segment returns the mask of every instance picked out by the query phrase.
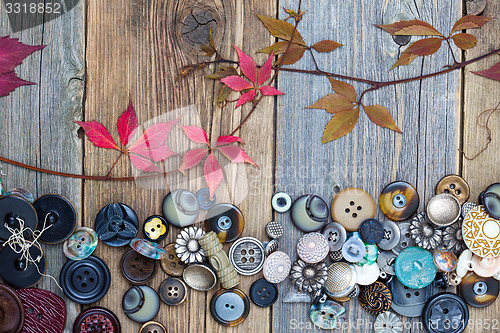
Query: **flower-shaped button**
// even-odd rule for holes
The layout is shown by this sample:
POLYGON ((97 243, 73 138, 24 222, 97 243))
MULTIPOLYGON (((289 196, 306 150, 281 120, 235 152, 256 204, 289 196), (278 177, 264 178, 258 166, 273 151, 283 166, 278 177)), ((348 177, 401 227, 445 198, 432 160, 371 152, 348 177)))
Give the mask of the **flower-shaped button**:
POLYGON ((129 241, 135 237, 138 231, 138 220, 136 214, 131 208, 124 204, 118 203, 114 203, 108 205, 101 209, 101 210, 97 215, 95 223, 95 229, 100 240, 108 245, 117 247, 127 245, 129 241))
POLYGON ((151 241, 158 242, 166 238, 168 234, 169 230, 169 225, 163 217, 158 215, 154 215, 147 218, 143 225, 143 231, 147 239, 151 241))
POLYGON ((290 278, 295 287, 300 291, 313 292, 318 290, 322 288, 327 278, 327 267, 324 262, 314 263, 307 263, 299 259, 292 266, 290 273, 290 278))
POLYGON ((179 258, 186 264, 197 262, 201 262, 205 261, 205 255, 203 250, 199 242, 199 240, 205 233, 202 228, 192 227, 185 228, 178 234, 175 245, 176 253, 179 258))

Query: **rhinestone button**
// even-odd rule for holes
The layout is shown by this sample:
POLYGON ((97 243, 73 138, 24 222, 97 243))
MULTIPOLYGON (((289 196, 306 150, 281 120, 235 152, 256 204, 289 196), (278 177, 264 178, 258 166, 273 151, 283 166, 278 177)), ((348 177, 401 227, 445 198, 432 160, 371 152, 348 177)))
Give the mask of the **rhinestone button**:
POLYGON ((237 272, 243 275, 252 275, 258 273, 262 268, 264 264, 264 249, 262 243, 258 239, 251 237, 243 237, 233 243, 229 251, 229 255, 230 262, 234 267, 237 272))

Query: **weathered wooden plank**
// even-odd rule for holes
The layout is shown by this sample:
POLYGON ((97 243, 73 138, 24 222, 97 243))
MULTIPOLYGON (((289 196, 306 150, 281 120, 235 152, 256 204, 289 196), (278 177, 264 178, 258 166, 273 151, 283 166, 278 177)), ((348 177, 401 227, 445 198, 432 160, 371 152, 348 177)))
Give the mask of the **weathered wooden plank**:
MULTIPOLYGON (((404 131, 402 135, 377 127, 362 114, 357 126, 348 136, 327 144, 321 144, 322 131, 331 115, 321 110, 302 109, 332 91, 327 79, 281 72, 278 89, 288 94, 278 100, 277 129, 277 165, 276 178, 277 190, 287 191, 293 198, 310 193, 321 195, 329 205, 332 201, 334 185, 344 188, 356 186, 369 191, 378 207, 378 195, 385 185, 396 180, 405 180, 415 185, 420 195, 420 211, 434 192, 434 186, 443 175, 457 171, 459 119, 459 73, 386 88, 367 94, 363 102, 367 105, 380 103, 389 109, 399 127, 404 131)), ((298 29, 309 44, 325 39, 332 39, 345 45, 332 53, 317 57, 320 68, 338 73, 378 80, 389 80, 409 77, 439 70, 443 65, 452 63, 451 57, 444 48, 429 58, 415 60, 411 65, 388 71, 397 59, 399 48, 388 34, 376 28, 372 24, 386 24, 405 19, 421 19, 434 25, 438 29, 448 32, 461 13, 461 2, 426 1, 350 1, 339 3, 305 1, 302 8, 308 10, 298 29)), ((308 315, 309 304, 278 303, 273 309, 273 332, 284 332, 300 328, 312 330, 308 315)), ((351 325, 344 331, 369 332, 375 318, 360 307, 358 300, 345 304, 351 325), (363 324, 356 325, 359 318, 363 324)), ((280 247, 295 260, 296 256, 295 245, 302 233, 292 226, 287 213, 277 217, 289 227, 280 247)), ((294 67, 314 69, 314 64, 307 55, 294 67)), ((412 332, 422 331, 416 323, 421 321, 405 319, 412 332)), ((281 1, 279 7, 294 8, 297 1, 281 1)), ((280 292, 285 293, 290 283, 280 283, 280 292)), ((359 94, 366 85, 354 84, 359 94)), ((378 218, 384 218, 379 211, 378 218)))

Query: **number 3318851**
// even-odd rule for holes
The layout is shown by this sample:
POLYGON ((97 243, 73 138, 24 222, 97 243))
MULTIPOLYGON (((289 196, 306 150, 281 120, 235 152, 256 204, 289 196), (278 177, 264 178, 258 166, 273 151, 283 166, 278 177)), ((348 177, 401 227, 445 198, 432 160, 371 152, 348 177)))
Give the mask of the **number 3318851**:
POLYGON ((52 3, 49 2, 45 3, 5 3, 6 11, 7 14, 20 14, 18 13, 27 14, 35 14, 40 13, 40 14, 44 13, 49 14, 58 14, 62 13, 62 8, 61 3, 56 2, 52 3))

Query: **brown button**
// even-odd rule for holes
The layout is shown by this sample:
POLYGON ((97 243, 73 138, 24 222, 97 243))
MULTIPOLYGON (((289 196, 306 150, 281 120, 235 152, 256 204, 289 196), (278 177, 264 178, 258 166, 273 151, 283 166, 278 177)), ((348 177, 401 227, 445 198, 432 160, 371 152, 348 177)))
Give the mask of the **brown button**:
POLYGON ((435 191, 436 194, 440 194, 444 193, 452 195, 458 199, 461 205, 465 203, 469 197, 470 193, 470 189, 468 184, 461 176, 451 174, 444 177, 440 180, 436 186, 435 191))
POLYGON ((187 288, 185 284, 181 279, 174 277, 170 277, 163 281, 159 288, 158 293, 160 297, 164 303, 171 306, 175 306, 180 304, 184 302, 187 296, 187 288))
POLYGON ((85 310, 78 316, 74 324, 73 329, 73 333, 96 333, 100 332, 113 333, 121 333, 121 326, 119 321, 115 314, 111 311, 105 308, 99 307, 93 307, 85 310))
POLYGON ((171 243, 164 247, 166 254, 164 258, 160 260, 161 268, 168 274, 172 276, 176 276, 178 277, 182 276, 183 271, 186 266, 177 256, 175 249, 175 243, 171 243))
POLYGON ((121 263, 121 267, 122 273, 127 280, 131 283, 135 285, 140 285, 145 284, 151 280, 156 272, 155 260, 144 256, 135 251, 136 250, 131 249, 122 256, 121 263))
POLYGON ((151 321, 146 323, 140 328, 139 333, 167 333, 167 331, 165 327, 160 323, 158 322, 151 321))
POLYGON ((4 284, 0 284, 0 333, 16 333, 20 332, 24 322, 25 315, 23 306, 21 300, 14 290, 4 284))
POLYGON ((357 231, 361 223, 368 218, 373 218, 375 214, 375 205, 373 200, 367 192, 358 188, 348 188, 339 192, 333 199, 331 207, 331 212, 333 220, 343 225, 347 231, 357 231))
POLYGON ((417 211, 419 204, 419 195, 415 188, 409 183, 402 181, 397 181, 389 184, 382 190, 379 200, 380 207, 383 213, 390 219, 396 221, 400 221, 408 219, 417 211))

